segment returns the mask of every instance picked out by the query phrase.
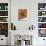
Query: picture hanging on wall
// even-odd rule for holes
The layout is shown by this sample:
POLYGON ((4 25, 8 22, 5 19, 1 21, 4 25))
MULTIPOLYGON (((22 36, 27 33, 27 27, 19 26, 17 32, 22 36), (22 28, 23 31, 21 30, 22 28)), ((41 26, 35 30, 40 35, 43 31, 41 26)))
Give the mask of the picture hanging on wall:
POLYGON ((27 17, 27 9, 18 9, 18 20, 19 20, 23 19, 27 17))

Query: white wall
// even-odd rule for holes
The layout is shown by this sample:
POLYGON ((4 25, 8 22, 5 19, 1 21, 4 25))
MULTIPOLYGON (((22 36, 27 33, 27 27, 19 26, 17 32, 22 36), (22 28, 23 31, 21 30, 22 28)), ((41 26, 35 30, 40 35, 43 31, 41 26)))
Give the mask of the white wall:
MULTIPOLYGON (((24 33, 25 32, 26 35, 27 31, 26 32, 25 30, 28 30, 28 27, 33 24, 35 26, 35 30, 33 31, 37 32, 32 34, 35 36, 39 36, 36 34, 38 34, 37 31, 38 33, 37 28, 37 10, 38 6, 37 8, 38 4, 37 6, 37 0, 32 1, 34 0, 11 0, 11 22, 13 22, 16 26, 17 30, 16 31, 18 30, 24 30, 24 31, 22 32, 24 33), (19 21, 18 18, 18 9, 19 9, 23 8, 21 9, 26 8, 28 11, 27 15, 28 13, 28 17, 24 20, 26 21, 19 21)), ((34 42, 33 45, 34 43, 37 44, 37 43, 34 42)), ((32 40, 34 41, 34 39, 32 40)), ((20 31, 18 31, 18 32, 19 32, 20 31)), ((29 34, 30 34, 30 33, 29 32, 29 34)))
POLYGON ((36 6, 38 5, 36 4, 37 2, 36 3, 32 1, 29 1, 29 0, 19 0, 19 1, 18 0, 13 0, 11 1, 11 15, 13 16, 11 18, 12 21, 11 22, 14 22, 15 25, 16 25, 17 30, 28 30, 28 27, 31 26, 32 24, 35 25, 35 24, 32 23, 35 23, 35 22, 37 23, 36 21, 37 21, 37 17, 36 14, 38 14, 36 12, 37 7, 36 6), (27 14, 28 17, 27 18, 25 18, 25 21, 20 21, 18 20, 18 9, 24 9, 24 8, 27 9, 27 11, 28 13, 27 14), (33 3, 32 2, 33 2, 33 3), (34 4, 35 4, 35 5, 34 4), (35 11, 34 10, 35 10, 35 11), (36 19, 35 19, 36 18, 36 19), (36 20, 36 21, 35 21, 36 20))
MULTIPOLYGON (((38 3, 45 3, 46 2, 46 0, 11 0, 11 22, 14 23, 14 25, 16 25, 17 30, 16 31, 18 30, 23 30, 24 31, 24 30, 28 30, 28 27, 33 24, 35 26, 35 30, 33 32, 35 32, 35 33, 33 33, 33 36, 34 38, 33 38, 33 46, 41 46, 41 45, 38 45, 42 43, 43 44, 43 40, 40 40, 44 38, 38 38, 38 29, 37 28, 38 27, 38 18, 37 18, 38 17, 38 3), (23 9, 23 8, 26 8, 28 10, 28 13, 27 14, 28 16, 27 18, 25 18, 25 21, 20 21, 18 20, 18 9, 21 9, 21 8, 23 9), (38 43, 39 43, 39 44, 38 43)), ((25 31, 25 34, 26 34, 26 31, 25 31)), ((18 31, 19 32, 19 31, 18 31)))

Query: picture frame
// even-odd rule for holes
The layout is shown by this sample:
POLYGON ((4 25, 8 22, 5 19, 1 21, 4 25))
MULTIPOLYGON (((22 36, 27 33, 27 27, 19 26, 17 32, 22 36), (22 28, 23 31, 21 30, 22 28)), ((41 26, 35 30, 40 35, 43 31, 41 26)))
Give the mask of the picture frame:
POLYGON ((18 20, 21 20, 26 18, 27 16, 27 9, 18 9, 18 20))

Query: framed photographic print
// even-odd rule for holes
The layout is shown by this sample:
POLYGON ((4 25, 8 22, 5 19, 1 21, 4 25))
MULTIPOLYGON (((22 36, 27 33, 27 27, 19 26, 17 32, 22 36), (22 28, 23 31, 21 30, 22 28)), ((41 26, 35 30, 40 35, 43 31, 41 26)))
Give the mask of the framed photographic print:
POLYGON ((27 9, 18 9, 18 20, 19 20, 23 19, 27 17, 27 9))

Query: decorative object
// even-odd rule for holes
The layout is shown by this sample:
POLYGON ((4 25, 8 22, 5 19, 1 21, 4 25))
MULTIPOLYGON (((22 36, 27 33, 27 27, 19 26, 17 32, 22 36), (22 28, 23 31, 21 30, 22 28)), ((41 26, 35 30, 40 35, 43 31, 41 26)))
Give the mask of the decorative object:
POLYGON ((12 23, 11 24, 11 30, 16 30, 16 26, 12 23))
POLYGON ((46 29, 39 29, 39 37, 46 37, 46 29))
POLYGON ((46 11, 38 11, 38 16, 46 16, 46 11))
POLYGON ((0 5, 0 9, 1 11, 1 7, 0 5))
POLYGON ((5 10, 8 10, 8 6, 5 6, 5 10))
POLYGON ((40 8, 40 10, 44 10, 44 8, 40 8))
POLYGON ((8 30, 8 23, 0 23, 0 29, 3 30, 8 30))
POLYGON ((45 10, 46 8, 46 3, 38 3, 38 10, 45 10))
POLYGON ((46 23, 39 23, 38 26, 38 28, 46 28, 46 23))
POLYGON ((8 3, 0 3, 0 10, 8 10, 8 3))
POLYGON ((0 22, 9 22, 7 21, 8 17, 0 17, 0 22))
POLYGON ((46 17, 38 17, 38 22, 46 22, 46 17))
POLYGON ((45 12, 42 12, 42 15, 45 15, 45 12))
POLYGON ((19 20, 23 19, 27 17, 27 9, 18 9, 18 20, 19 20))
POLYGON ((33 26, 29 26, 29 30, 34 30, 35 27, 32 25, 33 26))
POLYGON ((8 37, 8 23, 0 23, 0 35, 5 35, 5 37, 8 37))
POLYGON ((8 16, 8 11, 0 11, 0 16, 8 16))

